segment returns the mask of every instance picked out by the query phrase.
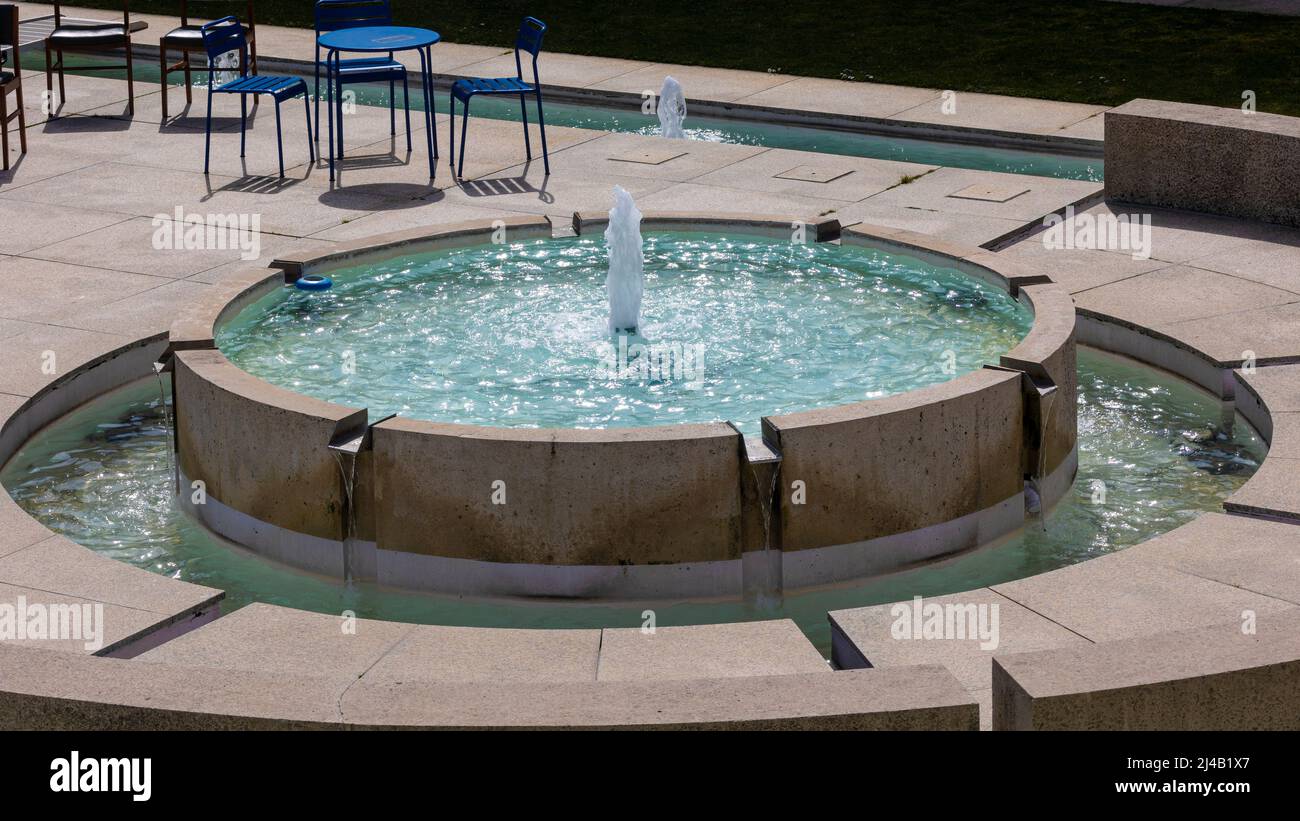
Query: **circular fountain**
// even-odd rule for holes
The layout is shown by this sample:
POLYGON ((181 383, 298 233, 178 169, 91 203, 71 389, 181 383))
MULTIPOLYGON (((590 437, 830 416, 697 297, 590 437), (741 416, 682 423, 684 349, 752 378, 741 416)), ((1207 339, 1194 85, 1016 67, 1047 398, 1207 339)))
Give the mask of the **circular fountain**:
POLYGON ((195 515, 218 533, 293 565, 353 580, 464 594, 623 598, 780 595, 780 591, 869 576, 986 543, 1025 524, 1027 487, 1049 507, 1066 492, 1076 470, 1073 313, 1068 295, 1039 277, 1025 276, 976 251, 954 253, 918 237, 885 230, 839 232, 835 223, 681 214, 647 214, 639 228, 650 232, 643 270, 635 205, 622 196, 610 215, 575 215, 576 238, 556 238, 547 219, 519 218, 383 236, 318 257, 278 260, 283 272, 250 272, 175 325, 167 362, 174 379, 179 482, 205 491, 195 515), (704 373, 623 381, 600 367, 591 342, 618 352, 620 343, 650 349, 657 340, 704 345, 704 373), (328 271, 336 285, 328 294, 300 293, 284 284, 328 271), (313 348, 324 357, 308 364, 299 357, 313 348), (588 238, 605 228, 609 246, 588 238))

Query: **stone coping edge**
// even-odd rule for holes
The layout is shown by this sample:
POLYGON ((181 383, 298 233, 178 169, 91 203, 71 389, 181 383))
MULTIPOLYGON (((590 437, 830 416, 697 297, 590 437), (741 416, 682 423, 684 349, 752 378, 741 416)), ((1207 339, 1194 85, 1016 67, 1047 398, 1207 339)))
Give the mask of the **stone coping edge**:
POLYGON ((1256 634, 1244 634, 1241 621, 1130 639, 993 657, 992 670, 993 729, 1126 729, 1180 729, 1191 730, 1300 729, 1300 711, 1296 710, 1296 695, 1300 690, 1300 607, 1260 616, 1256 634))
MULTIPOLYGON (((803 233, 802 241, 825 242, 840 239, 842 225, 835 219, 788 217, 739 213, 650 211, 642 213, 641 230, 655 231, 714 232, 740 229, 743 233, 799 242, 798 231, 803 233)), ((572 219, 573 230, 578 236, 588 235, 604 229, 609 223, 608 212, 574 212, 572 219)))
POLYGON ((507 729, 872 729, 977 730, 978 706, 946 669, 936 665, 889 669, 683 680, 532 683, 370 683, 349 675, 306 676, 254 672, 144 661, 79 657, 54 651, 0 645, 0 728, 81 730, 174 729, 507 729))

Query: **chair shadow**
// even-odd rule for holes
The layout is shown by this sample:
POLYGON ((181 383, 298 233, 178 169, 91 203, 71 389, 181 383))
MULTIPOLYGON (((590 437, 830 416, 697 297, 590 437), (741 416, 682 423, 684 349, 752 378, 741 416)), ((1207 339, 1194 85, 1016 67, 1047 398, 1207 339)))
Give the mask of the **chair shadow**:
MULTIPOLYGON (((241 160, 242 176, 216 188, 212 186, 210 177, 205 177, 206 193, 202 200, 206 201, 221 192, 249 193, 263 195, 273 195, 289 189, 305 181, 305 178, 287 176, 282 178, 277 175, 254 175, 248 173, 246 160, 241 160)), ((311 173, 308 167, 307 176, 311 173)))
POLYGON ((133 120, 124 116, 84 114, 73 113, 49 118, 42 125, 42 132, 48 134, 92 133, 97 132, 105 133, 126 131, 130 129, 133 120))
POLYGON ((541 188, 534 186, 527 178, 532 162, 525 163, 522 175, 511 177, 480 178, 460 181, 459 186, 468 197, 477 198, 535 193, 540 201, 547 204, 554 204, 555 196, 548 192, 549 176, 544 177, 541 188))
MULTIPOLYGON (((201 110, 196 113, 192 113, 192 104, 186 103, 178 111, 173 108, 173 112, 159 123, 158 132, 163 134, 190 131, 203 131, 206 127, 206 119, 205 112, 201 110)), ((212 128, 214 132, 239 129, 240 120, 239 116, 213 115, 212 120, 212 128)), ((250 109, 250 115, 248 119, 251 132, 254 119, 253 113, 250 109)))

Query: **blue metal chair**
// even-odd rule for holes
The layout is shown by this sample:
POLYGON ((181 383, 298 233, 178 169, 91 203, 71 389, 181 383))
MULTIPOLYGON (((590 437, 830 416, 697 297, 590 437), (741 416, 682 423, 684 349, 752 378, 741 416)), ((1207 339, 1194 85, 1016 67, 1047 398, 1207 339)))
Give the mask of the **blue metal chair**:
MULTIPOLYGON (((387 57, 374 57, 342 59, 338 61, 338 84, 389 82, 390 133, 396 135, 395 102, 395 82, 400 79, 403 89, 408 152, 411 151, 411 136, 408 80, 406 67, 390 53, 387 57)), ((318 0, 315 5, 315 32, 318 40, 322 33, 349 28, 392 25, 393 19, 390 0, 318 0)), ((315 57, 315 111, 316 139, 319 140, 320 84, 323 69, 332 95, 334 87, 333 68, 321 59, 321 48, 318 42, 315 57)))
POLYGON ((279 155, 280 178, 285 177, 280 110, 280 103, 301 93, 304 100, 310 160, 315 160, 308 86, 303 79, 285 76, 259 75, 250 72, 246 30, 234 16, 227 16, 202 26, 201 33, 208 60, 208 101, 205 128, 205 174, 209 174, 212 112, 212 101, 216 94, 239 94, 241 99, 241 157, 245 156, 247 115, 247 95, 272 95, 276 105, 277 144, 279 155), (219 86, 215 85, 216 59, 221 55, 236 50, 240 52, 239 78, 219 86))
POLYGON ((546 27, 544 23, 532 17, 526 17, 521 24, 515 43, 516 76, 501 78, 470 78, 458 79, 452 84, 450 96, 451 131, 450 145, 451 165, 458 178, 462 178, 470 99, 477 95, 519 95, 527 159, 532 159, 527 116, 527 95, 534 94, 536 99, 544 160, 545 173, 549 175, 549 157, 546 140, 542 98, 537 66, 537 61, 546 27), (461 100, 463 107, 460 165, 456 171, 455 148, 455 100, 461 100), (533 83, 523 81, 521 51, 532 54, 533 83))

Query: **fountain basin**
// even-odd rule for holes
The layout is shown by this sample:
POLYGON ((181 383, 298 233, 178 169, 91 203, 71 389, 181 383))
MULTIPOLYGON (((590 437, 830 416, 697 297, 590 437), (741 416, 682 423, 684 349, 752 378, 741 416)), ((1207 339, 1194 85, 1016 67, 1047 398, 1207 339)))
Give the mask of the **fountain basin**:
MULTIPOLYGON (((1030 334, 996 363, 938 384, 880 399, 763 418, 763 449, 724 422, 607 429, 508 428, 395 418, 376 423, 365 409, 338 405, 278 388, 237 368, 216 348, 217 328, 252 303, 296 278, 417 251, 486 243, 503 228, 514 238, 551 236, 547 219, 516 218, 378 237, 319 256, 278 260, 282 271, 253 271, 211 296, 173 327, 167 366, 172 369, 182 490, 203 481, 204 502, 190 506, 216 532, 295 566, 398 586, 473 594, 611 598, 731 596, 757 588, 803 587, 871 575, 982 544, 1023 525, 1025 480, 1032 479, 1048 505, 1069 488, 1075 466, 1073 309, 1069 295, 1034 272, 1014 269, 978 249, 958 249, 891 229, 850 229, 842 242, 935 260, 1005 290, 1035 314, 1030 334), (364 434, 351 495, 328 446, 364 434), (750 461, 761 451, 777 457, 775 501, 767 500, 757 478, 773 472, 750 461), (745 562, 745 554, 776 551, 781 561, 745 562), (1056 412, 1043 412, 1043 388, 1054 388, 1056 412)), ((789 238, 794 219, 646 214, 642 230, 713 230, 719 226, 789 238)), ((807 221, 809 242, 838 234, 836 226, 807 221)), ((578 215, 573 225, 582 234, 592 222, 578 215)))

